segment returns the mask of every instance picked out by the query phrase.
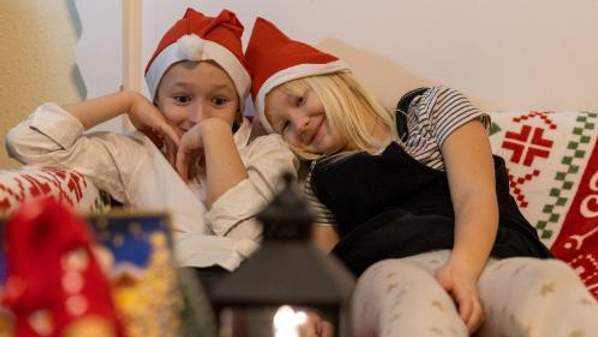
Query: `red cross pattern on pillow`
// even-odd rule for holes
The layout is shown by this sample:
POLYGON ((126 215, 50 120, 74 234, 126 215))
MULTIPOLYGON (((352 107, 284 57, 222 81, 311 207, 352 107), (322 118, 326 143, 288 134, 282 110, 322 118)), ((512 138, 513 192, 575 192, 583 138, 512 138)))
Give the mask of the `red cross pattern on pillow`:
MULTIPOLYGON (((532 167, 537 157, 541 158, 548 159, 554 144, 553 140, 547 138, 544 131, 557 130, 557 125, 550 118, 547 112, 531 111, 523 115, 513 118, 513 127, 521 124, 519 131, 506 131, 501 147, 512 152, 508 160, 513 163, 527 167, 532 167), (540 119, 544 127, 528 123, 531 119, 540 119)), ((521 186, 539 176, 541 172, 537 166, 520 176, 515 176, 510 169, 508 175, 510 187, 519 207, 524 208, 528 206, 528 201, 521 188, 521 186)))
MULTIPOLYGON (((512 154, 509 160, 514 163, 521 164, 528 166, 532 165, 536 157, 548 158, 553 144, 552 140, 544 138, 545 129, 540 127, 523 124, 519 132, 507 131, 502 146, 503 148, 511 150, 512 154)), ((519 118, 513 118, 513 122, 524 122, 530 118, 537 117, 543 120, 551 130, 555 130, 557 127, 544 112, 539 112, 533 111, 519 118)))

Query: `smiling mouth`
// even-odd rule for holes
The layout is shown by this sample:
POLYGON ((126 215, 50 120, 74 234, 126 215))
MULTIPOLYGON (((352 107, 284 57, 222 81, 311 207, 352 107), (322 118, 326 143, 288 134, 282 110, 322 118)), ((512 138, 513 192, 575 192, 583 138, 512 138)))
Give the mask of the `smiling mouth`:
POLYGON ((322 118, 319 123, 309 141, 309 144, 312 144, 317 137, 320 132, 321 129, 324 121, 324 118, 322 118))

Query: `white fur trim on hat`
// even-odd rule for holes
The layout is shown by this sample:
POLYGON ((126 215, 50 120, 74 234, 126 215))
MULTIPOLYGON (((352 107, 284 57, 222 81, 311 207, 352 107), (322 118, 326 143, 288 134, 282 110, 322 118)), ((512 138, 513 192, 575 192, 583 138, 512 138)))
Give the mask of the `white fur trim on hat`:
POLYGON ((266 80, 261 87, 258 92, 255 103, 256 113, 265 130, 269 133, 273 133, 275 131, 264 114, 265 98, 268 93, 277 86, 292 80, 310 76, 320 75, 338 72, 350 72, 350 67, 344 62, 340 60, 324 64, 301 64, 284 69, 275 73, 266 80))
POLYGON ((205 61, 209 60, 213 61, 223 68, 232 80, 236 88, 240 101, 241 107, 250 89, 251 81, 249 73, 235 55, 225 47, 215 42, 209 40, 205 40, 194 34, 188 34, 181 37, 177 42, 172 44, 167 47, 154 59, 146 73, 145 77, 149 92, 152 101, 155 100, 156 91, 161 79, 167 70, 175 63, 182 61, 205 61))

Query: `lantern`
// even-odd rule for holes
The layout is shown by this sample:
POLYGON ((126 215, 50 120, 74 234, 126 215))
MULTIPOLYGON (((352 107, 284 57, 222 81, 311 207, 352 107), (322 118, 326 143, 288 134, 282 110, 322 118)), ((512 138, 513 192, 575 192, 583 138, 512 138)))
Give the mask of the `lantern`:
POLYGON ((261 248, 234 272, 224 278, 213 287, 212 296, 219 320, 220 337, 293 337, 298 336, 299 325, 303 324, 309 315, 314 314, 334 325, 334 336, 348 336, 348 304, 354 283, 353 276, 334 258, 323 253, 310 240, 313 224, 313 219, 304 200, 295 192, 291 175, 284 175, 285 187, 258 216, 263 225, 263 235, 264 241, 261 248))

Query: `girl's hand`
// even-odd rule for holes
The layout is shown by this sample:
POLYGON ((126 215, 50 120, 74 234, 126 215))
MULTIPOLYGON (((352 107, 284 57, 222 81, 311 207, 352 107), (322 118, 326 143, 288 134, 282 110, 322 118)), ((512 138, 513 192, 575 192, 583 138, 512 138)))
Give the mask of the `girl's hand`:
POLYGON ((329 322, 323 319, 317 314, 311 311, 307 313, 307 321, 299 326, 299 337, 334 337, 334 326, 329 322))
POLYGON ((136 129, 148 134, 152 134, 160 140, 164 144, 173 143, 178 146, 180 138, 175 127, 168 123, 163 114, 145 97, 137 93, 132 93, 132 100, 128 114, 129 118, 136 129))
POLYGON ((202 124, 198 123, 182 135, 176 154, 176 169, 184 181, 188 182, 190 175, 190 167, 199 161, 200 161, 203 156, 203 138, 202 124))
POLYGON ((460 316, 463 321, 466 325, 470 334, 474 333, 480 326, 484 319, 484 313, 479 298, 477 287, 477 275, 463 263, 453 261, 449 259, 446 264, 441 267, 436 273, 436 278, 440 284, 449 294, 457 305, 460 316))

